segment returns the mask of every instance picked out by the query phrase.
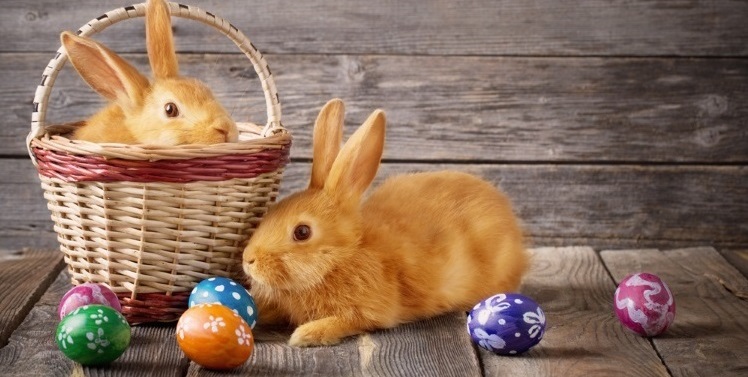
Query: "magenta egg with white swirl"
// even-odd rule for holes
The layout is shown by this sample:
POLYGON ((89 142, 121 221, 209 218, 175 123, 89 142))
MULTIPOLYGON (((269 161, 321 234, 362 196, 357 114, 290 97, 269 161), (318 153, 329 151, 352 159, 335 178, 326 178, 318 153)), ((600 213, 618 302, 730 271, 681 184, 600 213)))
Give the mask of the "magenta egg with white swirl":
POLYGON ((58 316, 61 319, 76 309, 83 306, 97 304, 104 305, 112 308, 119 312, 123 311, 117 296, 110 288, 102 284, 94 283, 84 283, 70 289, 62 298, 58 307, 58 316))
POLYGON ((662 334, 673 323, 675 316, 675 303, 674 298, 668 286, 658 276, 648 273, 637 273, 629 275, 622 280, 615 291, 614 300, 615 313, 622 324, 638 334, 644 336, 656 336, 662 334))

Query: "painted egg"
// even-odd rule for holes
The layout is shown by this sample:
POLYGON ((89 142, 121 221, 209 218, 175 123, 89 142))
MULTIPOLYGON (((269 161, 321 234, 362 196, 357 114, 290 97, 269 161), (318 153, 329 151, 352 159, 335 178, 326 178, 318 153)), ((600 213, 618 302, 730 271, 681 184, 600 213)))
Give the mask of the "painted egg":
POLYGON ((546 326, 546 321, 544 312, 535 301, 521 294, 511 293, 507 294, 497 294, 475 305, 467 319, 467 330, 473 341, 481 347, 492 352, 503 355, 513 355, 523 353, 538 343, 543 337, 546 326))
POLYGON ((89 305, 77 308, 62 319, 57 328, 55 339, 59 349, 69 358, 84 365, 100 365, 110 363, 122 355, 129 345, 131 334, 131 329, 125 318, 117 311, 106 305, 89 305))
POLYGON ((633 331, 643 336, 656 336, 665 332, 675 319, 675 306, 674 297, 669 288, 658 276, 647 273, 636 273, 625 277, 617 287, 614 297, 614 307, 616 315, 622 324, 633 331))
POLYGON ((239 315, 227 307, 219 304, 199 304, 190 308, 182 314, 176 328, 177 343, 189 359, 207 368, 223 370, 237 367, 246 361, 252 353, 254 346, 254 341, 251 329, 239 315))
POLYGON ((202 281, 193 289, 189 299, 189 308, 199 304, 212 303, 218 303, 231 309, 238 314, 249 324, 251 328, 255 327, 257 319, 257 308, 253 298, 244 287, 231 279, 223 277, 212 277, 202 281))
POLYGON ((63 297, 60 302, 58 309, 58 315, 60 319, 64 318, 67 314, 82 306, 96 304, 105 305, 111 307, 120 313, 122 309, 121 305, 115 293, 108 287, 102 284, 92 283, 85 283, 71 288, 63 297))

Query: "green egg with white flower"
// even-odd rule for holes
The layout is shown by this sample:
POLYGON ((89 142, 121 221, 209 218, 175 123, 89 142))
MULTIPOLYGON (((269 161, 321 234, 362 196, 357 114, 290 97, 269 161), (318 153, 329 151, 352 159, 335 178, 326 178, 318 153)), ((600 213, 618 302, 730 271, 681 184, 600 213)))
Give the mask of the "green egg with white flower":
POLYGON ((113 308, 102 305, 86 305, 78 308, 63 318, 57 327, 55 339, 59 349, 70 359, 84 365, 101 365, 110 363, 120 357, 129 346, 131 335, 131 329, 125 318, 113 308))

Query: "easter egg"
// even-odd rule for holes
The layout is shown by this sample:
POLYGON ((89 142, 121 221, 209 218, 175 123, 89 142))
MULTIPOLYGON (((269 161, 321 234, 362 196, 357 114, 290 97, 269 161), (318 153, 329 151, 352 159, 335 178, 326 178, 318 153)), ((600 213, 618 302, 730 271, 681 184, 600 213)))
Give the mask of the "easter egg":
POLYGON ((536 302, 524 295, 513 293, 495 295, 475 305, 467 318, 467 328, 472 340, 482 348, 501 355, 513 355, 523 353, 538 343, 544 335, 546 324, 545 314, 536 302))
POLYGON ((249 324, 251 328, 255 327, 257 319, 257 308, 253 298, 244 287, 231 279, 223 277, 211 277, 200 282, 192 291, 189 298, 189 307, 206 303, 218 303, 231 309, 238 314, 249 324))
POLYGON ((221 370, 233 368, 242 364, 248 359, 254 349, 254 341, 250 327, 239 315, 227 307, 219 304, 199 304, 190 308, 182 314, 176 328, 177 343, 189 359, 207 368, 221 370))
POLYGON ((117 311, 109 306, 101 305, 87 305, 76 309, 62 319, 57 328, 55 339, 59 349, 69 358, 84 365, 100 365, 109 363, 115 360, 126 350, 130 343, 131 329, 125 318, 117 311))
POLYGON ((60 319, 64 318, 67 314, 82 306, 94 304, 106 305, 113 308, 120 313, 122 309, 121 305, 115 293, 108 287, 102 284, 92 283, 85 283, 71 288, 62 298, 58 307, 58 315, 60 319))
POLYGON ((633 331, 643 336, 656 336, 667 330, 674 320, 675 314, 675 305, 674 298, 669 288, 658 276, 647 273, 637 273, 629 275, 622 280, 615 291, 614 300, 615 313, 622 324, 633 331))

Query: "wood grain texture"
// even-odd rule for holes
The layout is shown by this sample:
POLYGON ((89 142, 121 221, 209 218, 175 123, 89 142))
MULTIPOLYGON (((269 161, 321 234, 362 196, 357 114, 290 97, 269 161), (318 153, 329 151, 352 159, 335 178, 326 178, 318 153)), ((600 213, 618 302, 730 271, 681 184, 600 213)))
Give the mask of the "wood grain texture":
POLYGON ((12 335, 7 346, 0 350, 0 375, 7 376, 162 376, 183 376, 187 366, 187 361, 177 346, 174 334, 174 324, 137 326, 132 329, 131 344, 122 356, 111 364, 103 367, 84 367, 68 359, 58 350, 53 337, 60 320, 57 316, 57 307, 64 293, 71 288, 69 275, 64 271, 57 275, 51 286, 36 304, 18 328, 12 335))
POLYGON ((76 364, 75 368, 81 371, 82 375, 89 376, 113 377, 148 376, 177 377, 184 376, 189 365, 189 361, 178 347, 176 340, 174 323, 166 323, 164 324, 155 324, 139 325, 132 328, 131 345, 120 358, 108 366, 96 367, 82 367, 76 364))
POLYGON ((748 249, 737 250, 735 249, 724 249, 720 250, 720 254, 734 267, 743 274, 744 277, 748 278, 748 249))
MULTIPOLYGON (((59 243, 57 242, 56 235, 52 233, 52 223, 49 221, 43 221, 39 223, 30 223, 20 227, 25 229, 13 228, 15 229, 4 229, 0 230, 0 247, 0 254, 11 254, 19 248, 27 247, 31 248, 49 250, 52 252, 59 252, 59 243)), ((12 225, 5 225, 9 227, 12 225)))
MULTIPOLYGON (((748 4, 741 1, 717 0, 708 2, 686 1, 657 2, 640 0, 626 1, 595 0, 591 1, 564 1, 544 0, 529 2, 518 0, 497 2, 488 0, 455 2, 446 0, 424 2, 416 0, 394 2, 357 0, 353 1, 293 1, 253 2, 212 0, 188 2, 225 18, 249 36, 264 53, 362 53, 393 54, 482 55, 636 55, 745 56, 748 52, 748 30, 743 26, 748 13, 748 4)), ((37 0, 32 1, 6 0, 0 19, 0 34, 4 35, 3 51, 52 51, 58 48, 58 35, 61 30, 72 30, 109 10, 127 5, 132 2, 87 0, 72 3, 37 0)), ((176 20, 175 25, 178 48, 193 51, 235 51, 220 34, 190 21, 176 20)), ((104 32, 105 40, 117 49, 144 51, 144 29, 141 22, 128 21, 104 32)))
POLYGON ((54 339, 55 330, 59 322, 57 315, 57 307, 61 298, 70 287, 69 278, 65 271, 56 276, 54 282, 33 308, 9 340, 9 344, 0 349, 0 369, 4 376, 48 376, 53 377, 74 375, 75 364, 64 356, 57 348, 54 339))
MULTIPOLYGON (((272 55, 266 57, 272 67, 283 105, 283 123, 295 135, 292 157, 311 158, 311 125, 322 105, 334 96, 344 99, 347 105, 347 136, 377 107, 387 111, 388 123, 386 158, 401 160, 563 162, 577 161, 638 162, 731 163, 748 161, 748 138, 743 121, 748 118, 748 64, 742 59, 714 59, 524 58, 418 56, 366 56, 272 55)), ((183 73, 205 80, 235 119, 265 123, 265 108, 258 80, 247 59, 239 55, 189 55, 180 56, 183 73)), ((0 54, 0 79, 7 88, 0 93, 0 108, 5 109, 5 124, 0 130, 0 155, 26 155, 24 141, 29 129, 32 95, 51 54, 0 54)), ((52 123, 84 119, 102 106, 101 100, 68 65, 57 80, 47 109, 52 123)), ((130 55, 130 59, 147 72, 145 55, 130 55)))
POLYGON ((255 351, 246 364, 227 373, 210 371, 192 363, 187 375, 191 377, 204 376, 381 376, 481 376, 478 360, 465 329, 465 315, 458 313, 452 313, 427 320, 406 324, 392 329, 373 332, 344 340, 340 345, 326 347, 306 348, 290 347, 287 343, 291 333, 291 329, 255 329, 255 351))
MULTIPOLYGON (((748 169, 741 167, 690 167, 596 166, 401 164, 384 164, 380 169, 375 186, 392 174, 449 169, 471 173, 489 180, 506 192, 512 200, 517 213, 530 237, 593 237, 609 239, 669 240, 687 240, 693 243, 731 242, 740 243, 748 241, 743 235, 748 235, 748 224, 741 220, 748 211, 748 187, 745 183, 748 169)), ((307 187, 310 167, 292 163, 283 185, 282 195, 307 187)))
POLYGON ((46 290, 63 267, 62 254, 47 250, 22 249, 11 253, 0 254, 0 310, 0 348, 6 345, 11 334, 23 320, 39 298, 46 290))
POLYGON ((265 328, 256 328, 254 332, 255 338, 255 349, 249 360, 241 366, 233 370, 218 372, 205 369, 191 362, 186 375, 191 377, 202 376, 328 376, 361 376, 356 343, 356 339, 348 339, 336 346, 329 347, 307 348, 290 347, 287 343, 291 333, 291 329, 265 328))
MULTIPOLYGON (((737 166, 713 167, 689 166, 588 166, 564 165, 400 164, 383 164, 375 184, 396 173, 450 169, 468 172, 484 177, 502 188, 513 199, 514 207, 534 245, 569 245, 566 240, 589 239, 601 247, 620 245, 621 239, 644 248, 650 243, 672 242, 739 246, 748 244, 748 223, 744 220, 748 209, 748 187, 745 183, 748 175, 748 168, 737 166), (532 241, 536 237, 543 242, 532 241)), ((33 229, 27 235, 48 239, 50 244, 54 243, 48 211, 41 194, 26 197, 22 191, 35 187, 37 178, 28 161, 4 160, 5 175, 12 176, 20 184, 0 184, 0 197, 10 198, 0 201, 0 236, 7 229, 33 229), (19 205, 25 209, 23 213, 14 212, 19 205)), ((289 165, 282 184, 281 197, 308 185, 310 167, 308 163, 296 162, 289 165)), ((7 240, 0 237, 0 248, 10 248, 7 240)))
POLYGON ((727 263, 713 248, 703 247, 663 251, 651 250, 604 251, 600 254, 605 264, 617 282, 630 273, 644 271, 656 274, 667 283, 675 298, 676 310, 675 320, 666 333, 653 339, 654 344, 673 376, 745 376, 748 366, 745 353, 748 348, 748 323, 744 320, 748 309, 747 291, 748 282, 738 271, 727 263))
POLYGON ((0 165, 0 174, 3 178, 0 188, 0 244, 3 254, 27 247, 55 250, 59 250, 59 245, 52 230, 52 224, 37 174, 29 159, 11 159, 2 161, 0 165))
POLYGON ((603 376, 607 375, 626 376, 668 376, 668 372, 647 340, 639 337, 621 327, 612 311, 612 298, 615 287, 595 251, 586 247, 569 248, 542 248, 533 250, 533 263, 530 271, 524 281, 520 291, 537 301, 546 314, 547 326, 545 336, 538 345, 526 353, 516 357, 501 357, 480 349, 482 361, 486 376, 516 375, 521 376, 603 376))
POLYGON ((380 331, 359 337, 358 348, 363 376, 450 376, 459 377, 482 376, 478 358, 472 346, 470 338, 465 329, 466 317, 465 313, 451 313, 427 320, 406 324, 391 330, 380 331))

